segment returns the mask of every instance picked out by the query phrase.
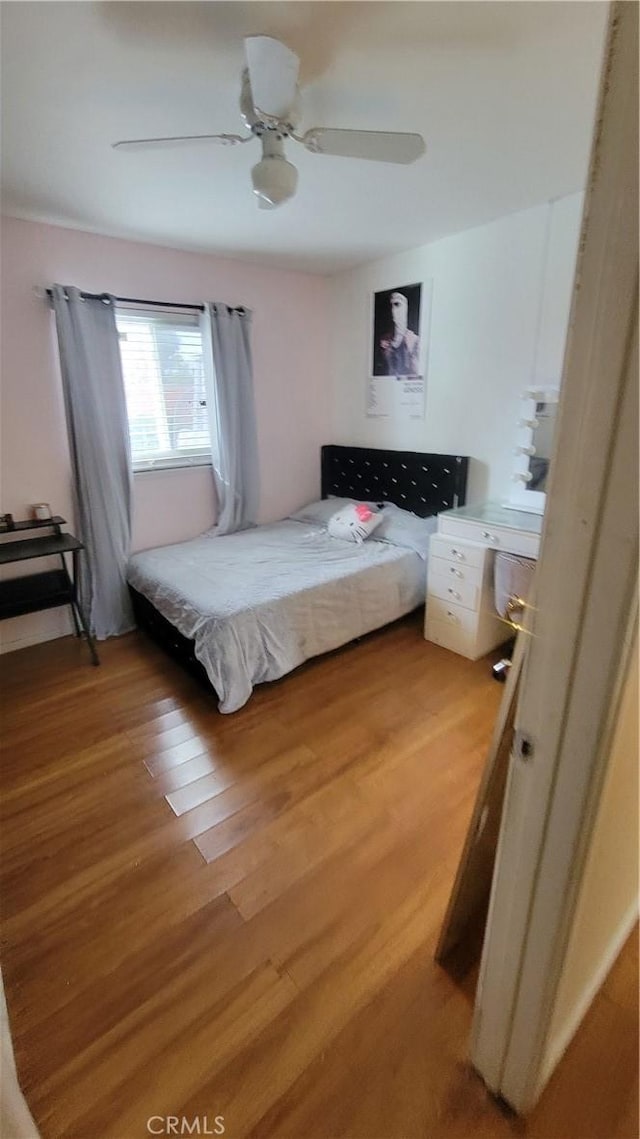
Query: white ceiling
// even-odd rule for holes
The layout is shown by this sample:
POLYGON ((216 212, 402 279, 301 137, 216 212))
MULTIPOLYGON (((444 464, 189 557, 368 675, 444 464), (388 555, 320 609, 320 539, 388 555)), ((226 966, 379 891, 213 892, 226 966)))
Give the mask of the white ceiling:
POLYGON ((443 237, 584 187, 608 6, 595 0, 395 2, 238 3, 23 2, 2 4, 3 210, 8 214, 104 233, 319 272, 330 272, 443 237), (258 143, 234 148, 203 147, 130 154, 110 150, 110 142, 124 137, 241 131, 238 102, 244 34, 268 33, 286 41, 302 58, 303 130, 313 126, 420 131, 427 141, 427 155, 411 167, 399 167, 311 154, 291 141, 286 150, 300 172, 297 198, 276 211, 258 211, 250 187, 250 168, 259 158, 258 143))

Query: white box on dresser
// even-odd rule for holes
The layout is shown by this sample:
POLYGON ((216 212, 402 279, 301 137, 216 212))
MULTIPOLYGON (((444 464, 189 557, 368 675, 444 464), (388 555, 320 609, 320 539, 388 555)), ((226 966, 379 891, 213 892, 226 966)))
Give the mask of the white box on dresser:
POLYGON ((472 660, 478 659, 509 638, 509 629, 496 613, 494 603, 493 566, 496 549, 535 558, 538 552, 541 521, 538 517, 488 504, 475 508, 465 507, 438 515, 438 532, 432 536, 430 546, 424 632, 425 638, 472 660))

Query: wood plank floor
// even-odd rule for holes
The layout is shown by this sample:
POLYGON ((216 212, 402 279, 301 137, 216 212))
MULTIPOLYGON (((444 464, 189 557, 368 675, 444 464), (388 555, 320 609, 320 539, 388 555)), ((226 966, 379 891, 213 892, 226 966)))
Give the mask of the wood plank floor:
POLYGON ((500 1139, 525 1131, 534 1139, 638 1139, 635 1103, 637 942, 628 946, 536 1111, 526 1123, 503 1116, 465 1063, 474 986, 457 982, 433 964, 432 956, 502 690, 491 678, 487 660, 472 664, 422 640, 415 616, 258 690, 240 713, 220 717, 207 693, 138 633, 101 645, 101 668, 89 666, 85 648, 71 637, 4 657, 2 825, 3 970, 19 1075, 43 1139, 143 1139, 150 1117, 178 1116, 213 1130, 215 1117, 223 1115, 229 1139, 500 1139))

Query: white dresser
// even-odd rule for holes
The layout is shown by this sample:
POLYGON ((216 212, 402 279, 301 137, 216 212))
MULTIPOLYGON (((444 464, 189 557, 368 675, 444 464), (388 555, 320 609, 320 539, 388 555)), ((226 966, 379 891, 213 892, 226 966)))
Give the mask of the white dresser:
POLYGON ((498 504, 487 503, 444 512, 438 516, 438 532, 431 538, 428 570, 425 621, 425 638, 475 661, 509 638, 509 628, 497 616, 494 604, 493 567, 495 551, 504 551, 535 559, 538 554, 542 521, 541 516, 507 508, 498 504))

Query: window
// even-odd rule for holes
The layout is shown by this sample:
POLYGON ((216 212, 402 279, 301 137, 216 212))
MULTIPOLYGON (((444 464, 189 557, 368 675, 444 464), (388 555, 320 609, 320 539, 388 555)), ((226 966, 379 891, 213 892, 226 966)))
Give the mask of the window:
POLYGON ((142 311, 118 307, 116 314, 128 414, 133 466, 134 471, 211 463, 210 434, 204 380, 201 336, 197 312, 171 313, 150 310, 142 311))

